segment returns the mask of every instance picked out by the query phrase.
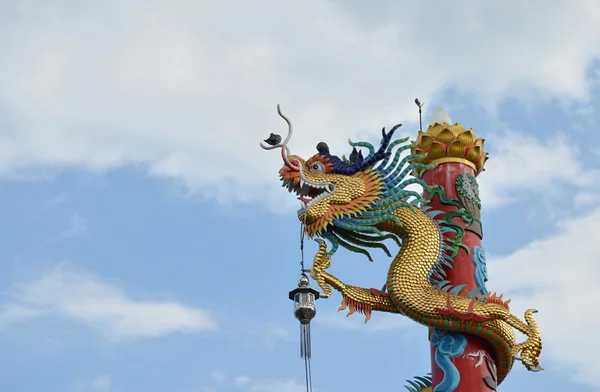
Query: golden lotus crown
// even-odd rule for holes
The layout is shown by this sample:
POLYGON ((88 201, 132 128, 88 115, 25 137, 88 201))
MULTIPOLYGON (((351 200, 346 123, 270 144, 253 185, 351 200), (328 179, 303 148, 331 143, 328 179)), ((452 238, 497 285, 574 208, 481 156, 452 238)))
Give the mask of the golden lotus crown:
MULTIPOLYGON (((430 125, 426 132, 419 131, 418 137, 414 145, 411 150, 412 154, 426 155, 424 157, 414 161, 425 165, 448 162, 456 162, 465 164, 473 168, 476 176, 484 170, 484 165, 488 158, 488 153, 484 151, 484 143, 485 139, 477 137, 471 128, 465 129, 461 124, 457 123, 450 125, 445 122, 440 123, 436 122, 432 125, 430 125)), ((421 177, 424 171, 423 169, 417 169, 412 173, 417 177, 421 177)))

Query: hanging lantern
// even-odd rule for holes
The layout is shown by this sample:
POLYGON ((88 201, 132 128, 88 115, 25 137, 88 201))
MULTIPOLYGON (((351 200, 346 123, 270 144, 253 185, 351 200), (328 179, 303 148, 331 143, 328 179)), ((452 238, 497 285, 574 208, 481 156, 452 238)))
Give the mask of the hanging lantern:
POLYGON ((298 279, 298 287, 289 293, 289 298, 294 301, 294 315, 300 322, 300 331, 301 357, 306 358, 310 358, 311 354, 310 327, 310 322, 316 314, 315 300, 319 298, 319 292, 309 287, 310 285, 309 279, 303 272, 298 279))

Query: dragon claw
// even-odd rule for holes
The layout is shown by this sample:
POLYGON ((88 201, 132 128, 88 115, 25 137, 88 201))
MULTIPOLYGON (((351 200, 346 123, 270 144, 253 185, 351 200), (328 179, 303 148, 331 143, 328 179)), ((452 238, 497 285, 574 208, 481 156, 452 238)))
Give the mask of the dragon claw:
POLYGON ((542 345, 539 330, 535 321, 531 315, 538 312, 536 309, 528 309, 525 313, 525 323, 520 322, 512 322, 513 326, 522 332, 527 335, 527 340, 523 343, 513 346, 512 353, 513 360, 518 360, 525 366, 528 371, 537 372, 544 370, 539 364, 539 357, 541 353, 542 345))
POLYGON ((349 310, 345 317, 349 317, 357 311, 365 315, 365 324, 369 321, 371 317, 372 308, 367 305, 359 303, 343 295, 342 303, 340 307, 338 308, 338 312, 347 309, 349 310))
POLYGON ((310 270, 310 276, 316 281, 323 291, 323 295, 321 295, 321 298, 326 298, 330 296, 332 292, 332 290, 330 286, 326 280, 327 273, 325 271, 330 265, 330 259, 327 253, 327 246, 324 240, 320 239, 314 239, 319 245, 319 249, 313 260, 313 266, 310 270))
POLYGON ((522 360, 523 363, 529 371, 536 372, 542 371, 544 370, 539 364, 535 365, 530 361, 522 360))
POLYGON ((527 347, 522 349, 520 353, 521 355, 516 354, 512 357, 516 360, 521 361, 528 371, 537 372, 545 370, 540 366, 536 355, 531 352, 531 348, 527 347))

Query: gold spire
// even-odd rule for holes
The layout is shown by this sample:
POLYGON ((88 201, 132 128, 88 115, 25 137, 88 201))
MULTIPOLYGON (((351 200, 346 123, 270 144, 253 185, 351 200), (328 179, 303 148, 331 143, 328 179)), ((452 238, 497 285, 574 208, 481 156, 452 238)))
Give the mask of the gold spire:
MULTIPOLYGON (((424 158, 414 161, 426 165, 431 164, 449 162, 455 162, 462 163, 471 167, 475 170, 475 177, 484 170, 484 165, 488 158, 488 153, 484 151, 484 139, 476 137, 472 129, 465 129, 461 124, 457 123, 450 125, 447 121, 451 121, 449 115, 440 108, 432 115, 431 124, 425 133, 420 131, 417 140, 411 150, 411 154, 427 154, 424 158)), ((419 178, 423 173, 423 169, 415 169, 413 174, 419 178)))

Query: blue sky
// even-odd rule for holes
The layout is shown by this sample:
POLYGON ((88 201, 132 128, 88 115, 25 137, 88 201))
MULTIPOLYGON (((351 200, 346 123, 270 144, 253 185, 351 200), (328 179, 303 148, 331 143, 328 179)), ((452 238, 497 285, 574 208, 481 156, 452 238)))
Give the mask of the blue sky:
MULTIPOLYGON (((518 364, 499 390, 600 391, 599 341, 591 336, 600 319, 592 310, 600 306, 600 287, 597 283, 600 225, 600 134, 596 128, 600 120, 600 9, 594 0, 563 3, 509 1, 494 5, 458 0, 450 7, 429 2, 382 2, 376 9, 355 1, 249 2, 132 1, 99 3, 67 1, 0 3, 0 233, 0 391, 89 392, 302 392, 303 366, 298 350, 298 327, 287 292, 295 286, 300 262, 296 200, 278 184, 279 154, 262 151, 257 142, 286 128, 274 109, 278 102, 296 126, 291 152, 310 157, 317 142, 326 140, 335 154, 348 154, 347 139, 376 141, 381 127, 403 122, 402 135, 416 137, 419 119, 412 100, 417 97, 426 102, 424 124, 434 109, 443 106, 453 118, 484 138, 491 157, 480 179, 491 290, 506 293, 516 314, 535 306, 545 341, 541 362, 546 371, 534 375, 518 364)), ((313 325, 313 383, 320 392, 377 389, 402 390, 406 379, 429 372, 427 330, 395 315, 375 314, 369 323, 336 312, 340 297, 320 301, 313 325)), ((348 252, 340 252, 330 271, 348 283, 375 288, 383 284, 389 261, 380 253, 374 263, 348 252)), ((309 261, 317 248, 310 241, 305 254, 309 261)))

